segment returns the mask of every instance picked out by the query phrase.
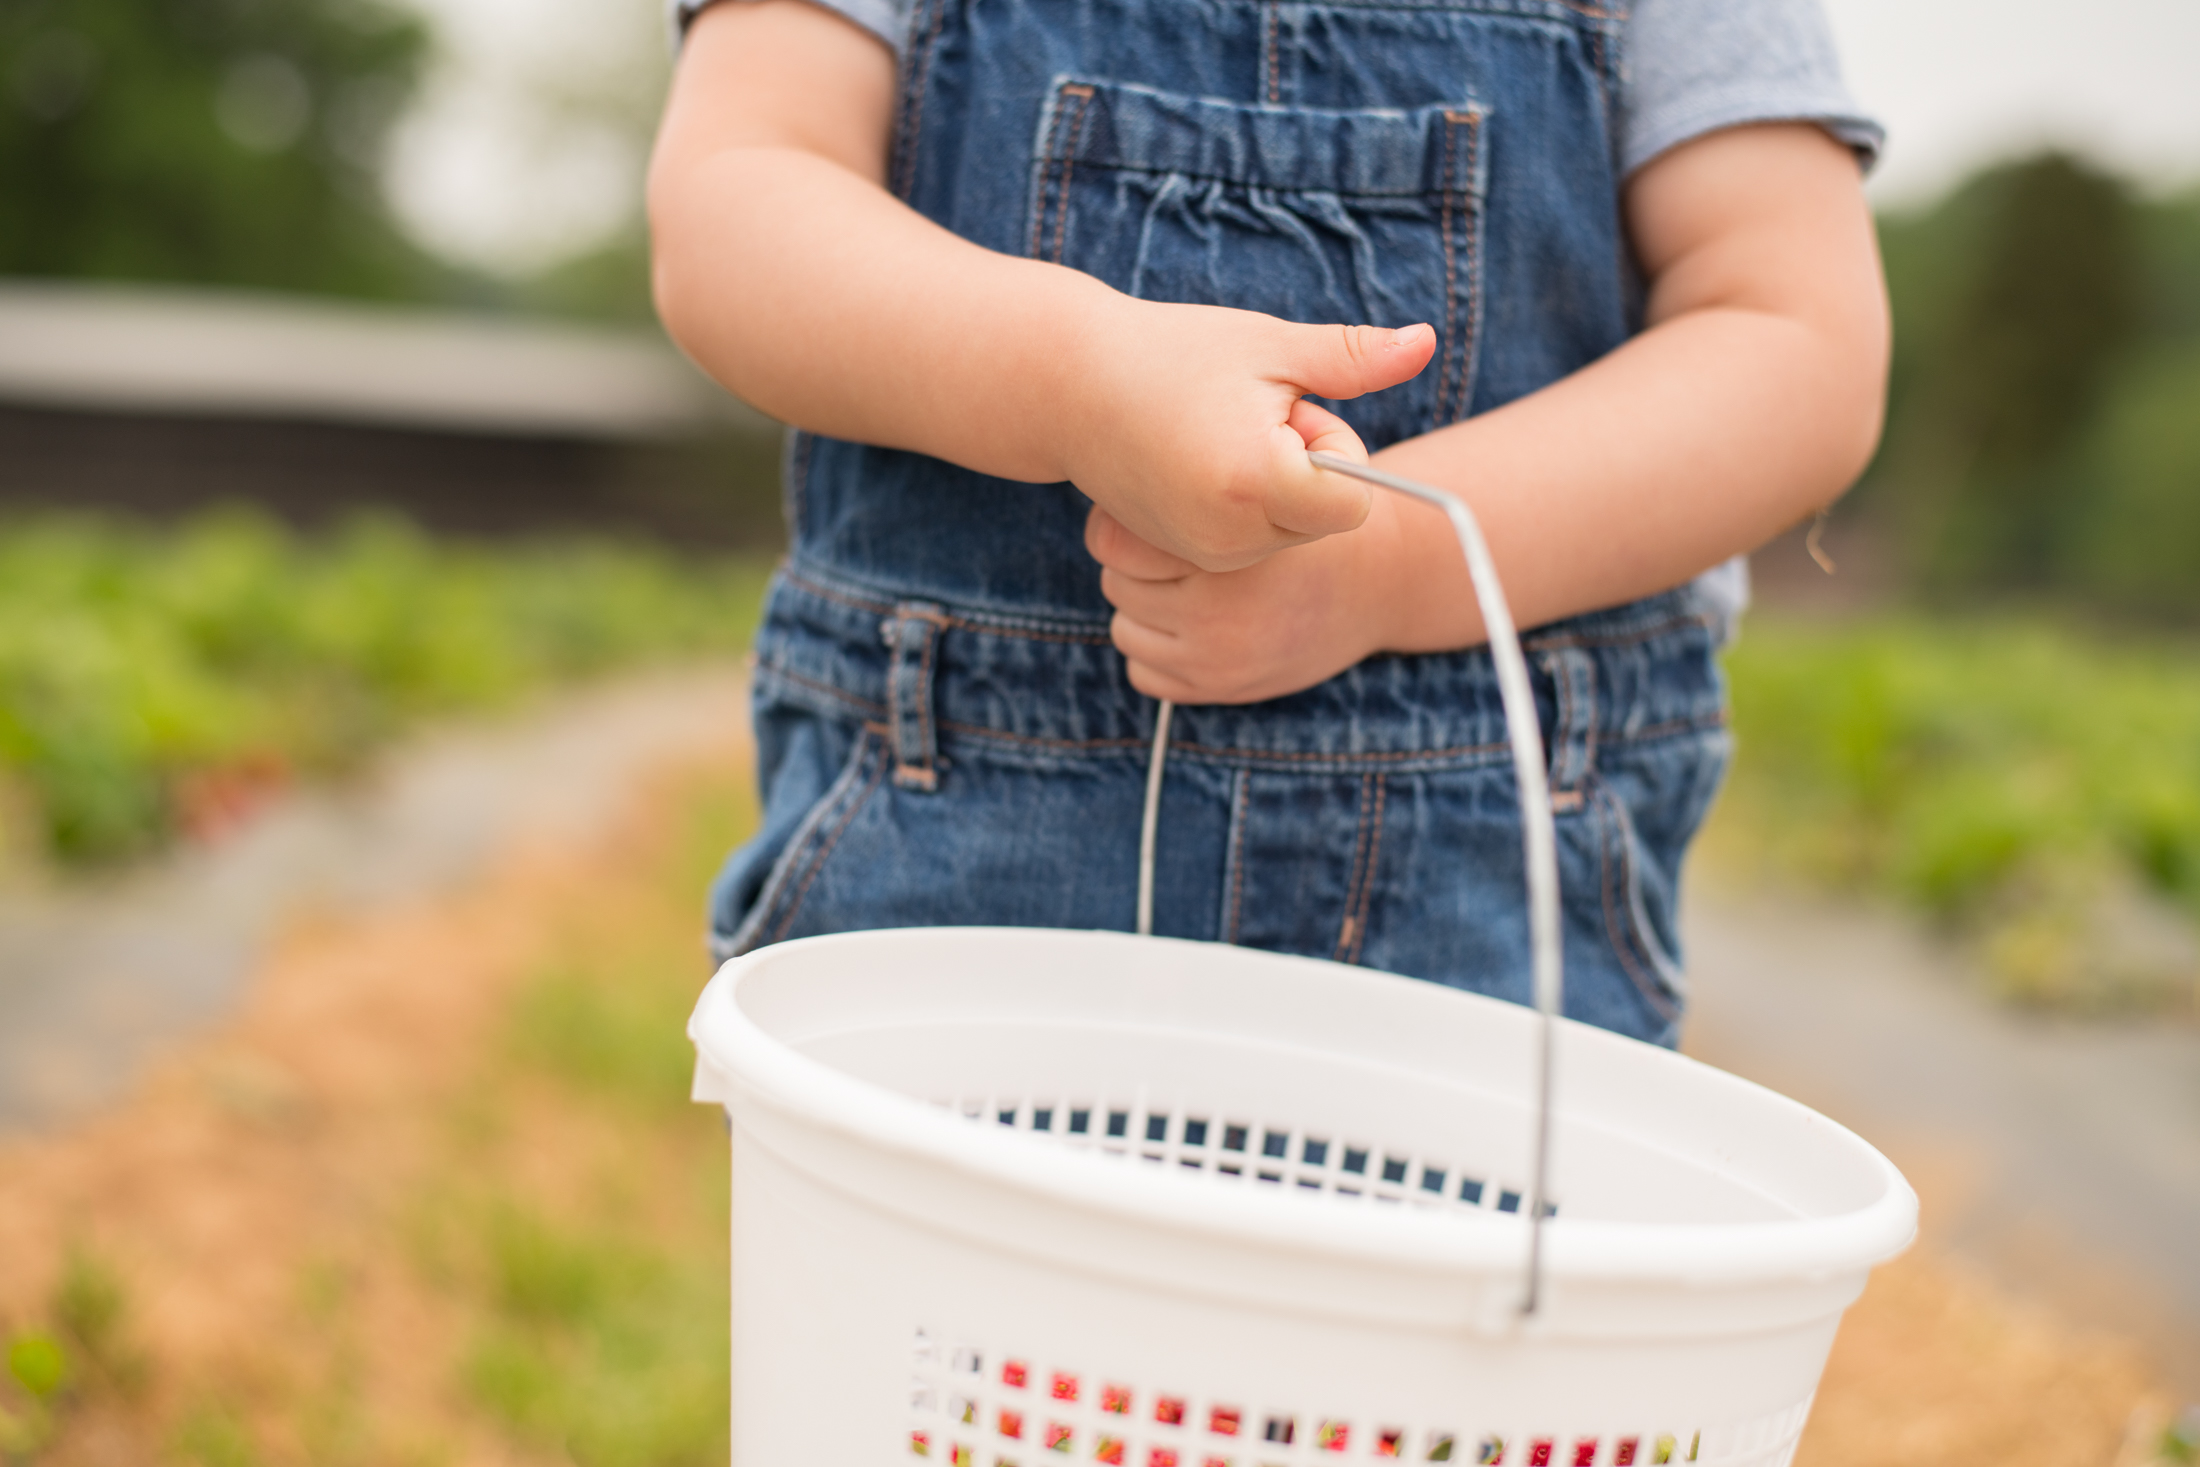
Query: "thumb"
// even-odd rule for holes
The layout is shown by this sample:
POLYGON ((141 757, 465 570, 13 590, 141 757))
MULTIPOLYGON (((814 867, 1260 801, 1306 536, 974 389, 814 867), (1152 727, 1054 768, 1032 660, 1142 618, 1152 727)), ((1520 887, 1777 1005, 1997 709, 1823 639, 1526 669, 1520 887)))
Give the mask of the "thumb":
POLYGON ((1418 374, 1432 358, 1436 343, 1434 329, 1424 323, 1393 330, 1371 326, 1311 326, 1298 329, 1295 354, 1285 372, 1304 393, 1346 400, 1402 383, 1418 374))

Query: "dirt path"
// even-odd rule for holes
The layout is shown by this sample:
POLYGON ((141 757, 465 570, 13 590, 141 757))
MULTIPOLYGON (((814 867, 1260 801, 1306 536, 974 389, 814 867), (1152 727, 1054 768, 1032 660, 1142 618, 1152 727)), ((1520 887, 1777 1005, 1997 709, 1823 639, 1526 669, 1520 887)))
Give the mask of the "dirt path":
MULTIPOLYGON (((735 690, 718 711, 639 722, 690 730, 714 772, 638 797, 650 761, 679 763, 682 734, 562 826, 557 801, 587 806, 576 771, 611 757, 604 724, 572 723, 527 776, 490 741, 474 757, 497 767, 507 818, 549 822, 471 847, 471 877, 398 872, 411 886, 332 905, 267 946, 222 1016, 116 1083, 123 1098, 37 1135, 0 1140, 0 1338, 58 1320, 74 1255, 100 1259, 130 1299, 127 1349, 85 1371, 35 1460, 45 1467, 151 1462, 241 1467, 318 1463, 705 1463, 722 1420, 723 1145, 710 1118, 682 1104, 679 1010, 700 980, 694 929, 700 883, 743 819, 735 690), (642 1374, 617 1377, 606 1361, 633 1359, 631 1318, 604 1325, 623 1355, 590 1356, 587 1277, 644 1256, 679 1287, 685 1322, 642 1374), (568 1230, 512 1233, 512 1217, 568 1230)), ((1925 1243, 1877 1276, 1838 1341, 1798 1467, 2143 1467, 2172 1406, 2160 1338, 2079 1264, 2085 1242, 2139 1252, 2162 1215, 2114 1222, 2130 1234, 2071 1231, 2107 1213, 2081 1194, 2136 1176, 2174 1209, 2183 1172, 2142 1165, 2179 1123, 2116 1109, 2178 1105, 2186 1051, 2135 1046, 2077 1053, 1943 989, 1894 924, 1755 898, 1692 910, 1701 1018, 1692 1047, 1855 1123, 1906 1167, 1926 1201, 1925 1243), (2034 1267, 1996 1242, 2027 1218, 2060 1230, 2034 1267), (2080 1198, 2062 1210, 2033 1205, 2042 1170, 2080 1198), (2088 1283, 2061 1291, 2040 1282, 2058 1269, 2088 1283)), ((460 801, 426 781, 418 817, 432 826, 460 801)), ((2174 1292, 2141 1262, 2129 1285, 2161 1303, 2174 1292)), ((0 1381, 0 1414, 24 1408, 0 1381)))
POLYGON ((1687 914, 1694 1011, 1688 1048, 1706 1060, 1776 1087, 1860 1131, 1925 1182, 1931 1243, 2073 1321, 2141 1339, 2185 1398, 2200 1402, 2200 1032, 2174 1024, 2086 1022, 2018 1012, 1985 1000, 1961 960, 1917 929, 1887 914, 1760 889, 1743 892, 1705 882, 1687 914))
POLYGON ((212 849, 195 851, 119 880, 58 892, 0 891, 0 1133, 87 1113, 120 1091, 163 1048, 230 1011, 280 925, 304 911, 356 916, 455 889, 518 846, 583 844, 629 802, 640 778, 669 761, 745 736, 745 675, 735 666, 641 674, 569 695, 503 722, 478 723, 423 736, 346 789, 310 791, 283 801, 212 849))

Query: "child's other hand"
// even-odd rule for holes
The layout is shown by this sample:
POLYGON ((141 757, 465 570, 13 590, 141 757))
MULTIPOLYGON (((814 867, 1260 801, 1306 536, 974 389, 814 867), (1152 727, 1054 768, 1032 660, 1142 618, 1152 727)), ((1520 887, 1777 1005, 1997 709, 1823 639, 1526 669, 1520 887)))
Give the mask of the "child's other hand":
POLYGON ((1247 703, 1282 696, 1315 685, 1387 646, 1396 576, 1386 569, 1384 550, 1398 529, 1395 500, 1379 495, 1361 528, 1284 550, 1243 569, 1207 571, 1134 535, 1105 508, 1096 505, 1088 517, 1085 544, 1102 566, 1102 592, 1117 610, 1111 625, 1112 641, 1128 660, 1130 681, 1141 693, 1190 705, 1247 703))
POLYGON ((1241 310, 1142 301, 1110 294, 1083 335, 1077 402, 1063 405, 1063 455, 1068 477, 1130 535, 1175 561, 1209 573, 1244 568, 1279 550, 1357 527, 1368 513, 1371 492, 1359 482, 1318 471, 1305 458, 1310 446, 1364 459, 1366 449, 1346 423, 1303 397, 1350 398, 1408 381, 1428 364, 1436 344, 1431 327, 1310 326, 1241 310))

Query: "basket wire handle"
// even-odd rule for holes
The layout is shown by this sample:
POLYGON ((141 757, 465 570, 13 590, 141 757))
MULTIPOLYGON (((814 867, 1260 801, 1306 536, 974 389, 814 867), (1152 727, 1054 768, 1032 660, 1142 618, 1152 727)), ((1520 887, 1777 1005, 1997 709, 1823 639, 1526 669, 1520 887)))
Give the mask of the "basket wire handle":
MULTIPOLYGON (((1508 604, 1477 520, 1463 500, 1445 491, 1326 452, 1310 452, 1312 464, 1434 506, 1445 514, 1459 540, 1479 607, 1497 676, 1513 756, 1522 822, 1530 922, 1533 994, 1539 1017, 1533 1162, 1530 1182, 1527 1280, 1520 1308, 1523 1317, 1537 1313, 1542 1293, 1543 1230, 1546 1219, 1556 1018, 1561 1008, 1563 977, 1559 927, 1556 840, 1541 733, 1524 656, 1508 604)), ((1160 700, 1149 760, 1140 838, 1136 932, 1150 936, 1159 803, 1174 703, 1160 700)))

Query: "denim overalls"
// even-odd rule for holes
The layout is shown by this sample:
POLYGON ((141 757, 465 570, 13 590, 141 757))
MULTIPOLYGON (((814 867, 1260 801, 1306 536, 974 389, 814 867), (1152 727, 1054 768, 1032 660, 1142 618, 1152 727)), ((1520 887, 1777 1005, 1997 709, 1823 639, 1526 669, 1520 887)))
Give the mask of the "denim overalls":
MULTIPOLYGON (((905 47, 891 186, 920 212, 992 250, 1062 262, 1140 298, 1237 306, 1307 323, 1434 324, 1436 359, 1411 383, 1334 407, 1374 449, 1504 403, 1590 363, 1630 334, 1639 302, 1618 215, 1615 140, 1621 14, 1565 0, 916 0, 905 47)), ((729 860, 712 897, 719 957, 795 936, 896 925, 996 924, 1127 930, 1133 923, 1143 776, 1157 705, 1130 688, 1081 532, 1089 504, 1072 486, 1011 484, 914 454, 796 433, 786 463, 791 553, 771 592, 755 674, 764 828, 729 860)), ((1337 959, 1527 1002, 1530 972, 1516 800, 1492 664, 1483 651, 1376 658, 1300 694, 1258 705, 1177 710, 1162 797, 1154 931, 1337 959)), ((1725 619, 1704 592, 1689 587, 1537 629, 1527 637, 1558 811, 1569 1014, 1622 1033, 1671 1044, 1683 1009, 1674 916, 1680 859, 1717 787, 1729 747, 1717 650, 1725 619)))

